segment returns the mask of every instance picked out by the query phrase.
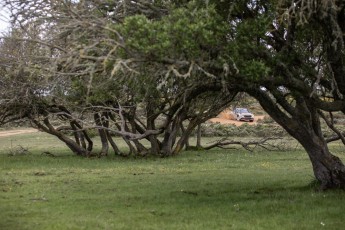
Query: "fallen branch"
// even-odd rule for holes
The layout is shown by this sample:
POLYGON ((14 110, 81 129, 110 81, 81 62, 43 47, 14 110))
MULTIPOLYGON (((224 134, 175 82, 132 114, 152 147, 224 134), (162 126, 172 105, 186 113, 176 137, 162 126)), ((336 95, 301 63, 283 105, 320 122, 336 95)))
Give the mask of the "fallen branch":
POLYGON ((56 157, 56 156, 48 151, 45 151, 44 153, 43 151, 41 155, 44 155, 52 157, 56 157))
POLYGON ((30 154, 30 151, 28 150, 29 149, 24 147, 20 145, 16 146, 18 147, 12 148, 12 141, 11 143, 11 149, 9 150, 9 154, 7 155, 11 156, 20 155, 25 155, 30 154))
POLYGON ((265 149, 269 151, 278 150, 283 150, 277 145, 269 143, 269 141, 276 140, 280 140, 283 138, 279 137, 269 137, 256 141, 248 141, 250 142, 237 141, 229 140, 228 138, 224 138, 215 142, 215 143, 205 147, 203 147, 203 149, 208 150, 218 147, 219 148, 225 149, 229 149, 228 146, 231 145, 239 145, 243 147, 245 149, 251 152, 254 151, 255 148, 260 147, 265 149))

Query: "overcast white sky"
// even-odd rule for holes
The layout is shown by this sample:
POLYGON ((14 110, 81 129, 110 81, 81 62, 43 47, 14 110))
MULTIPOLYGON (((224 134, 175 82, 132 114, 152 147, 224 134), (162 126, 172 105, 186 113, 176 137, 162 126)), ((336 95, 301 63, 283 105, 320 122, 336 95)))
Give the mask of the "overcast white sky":
POLYGON ((0 33, 3 32, 4 32, 8 29, 9 25, 9 15, 7 11, 2 7, 0 5, 0 33))

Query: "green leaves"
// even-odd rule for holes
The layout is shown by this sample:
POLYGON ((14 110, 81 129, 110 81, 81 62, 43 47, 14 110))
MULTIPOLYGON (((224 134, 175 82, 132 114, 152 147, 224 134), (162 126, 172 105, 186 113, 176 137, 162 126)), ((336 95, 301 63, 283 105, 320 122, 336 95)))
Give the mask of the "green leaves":
POLYGON ((201 56, 205 50, 209 50, 217 46, 218 43, 225 38, 225 25, 219 19, 214 9, 211 7, 200 9, 189 7, 187 8, 179 8, 172 11, 169 15, 164 17, 159 20, 151 20, 142 15, 137 15, 126 18, 122 24, 116 26, 116 30, 124 37, 126 45, 130 49, 140 55, 158 58, 167 57, 176 57, 183 56, 188 59, 194 59, 201 56))
POLYGON ((246 65, 243 66, 241 73, 242 75, 247 76, 247 79, 250 80, 259 80, 259 79, 268 75, 270 71, 270 67, 266 66, 264 62, 257 60, 251 60, 246 62, 246 65))
POLYGON ((118 29, 125 39, 126 46, 135 51, 140 53, 144 55, 148 55, 158 53, 154 55, 159 55, 163 51, 171 46, 171 44, 168 38, 168 34, 165 30, 165 26, 161 26, 159 23, 151 21, 142 15, 137 15, 130 17, 126 18, 123 24, 117 27, 118 29))

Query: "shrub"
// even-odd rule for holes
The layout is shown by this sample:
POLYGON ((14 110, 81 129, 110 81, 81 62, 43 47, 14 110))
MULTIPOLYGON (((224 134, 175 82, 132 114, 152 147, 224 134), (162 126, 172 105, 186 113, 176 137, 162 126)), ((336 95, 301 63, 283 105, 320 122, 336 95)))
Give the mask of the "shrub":
POLYGON ((202 125, 201 135, 206 137, 215 136, 239 137, 251 136, 254 137, 268 137, 272 136, 279 137, 287 136, 288 135, 282 127, 275 125, 260 124, 256 125, 250 125, 246 123, 240 126, 230 125, 224 125, 217 123, 206 123, 202 125))

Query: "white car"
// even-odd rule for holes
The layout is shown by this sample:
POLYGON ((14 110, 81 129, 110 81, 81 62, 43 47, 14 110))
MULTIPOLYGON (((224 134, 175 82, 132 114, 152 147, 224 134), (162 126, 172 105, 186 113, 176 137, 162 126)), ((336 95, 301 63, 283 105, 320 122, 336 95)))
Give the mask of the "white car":
POLYGON ((236 108, 234 111, 234 113, 236 120, 241 121, 246 121, 253 122, 254 120, 254 116, 248 109, 244 108, 236 108))

